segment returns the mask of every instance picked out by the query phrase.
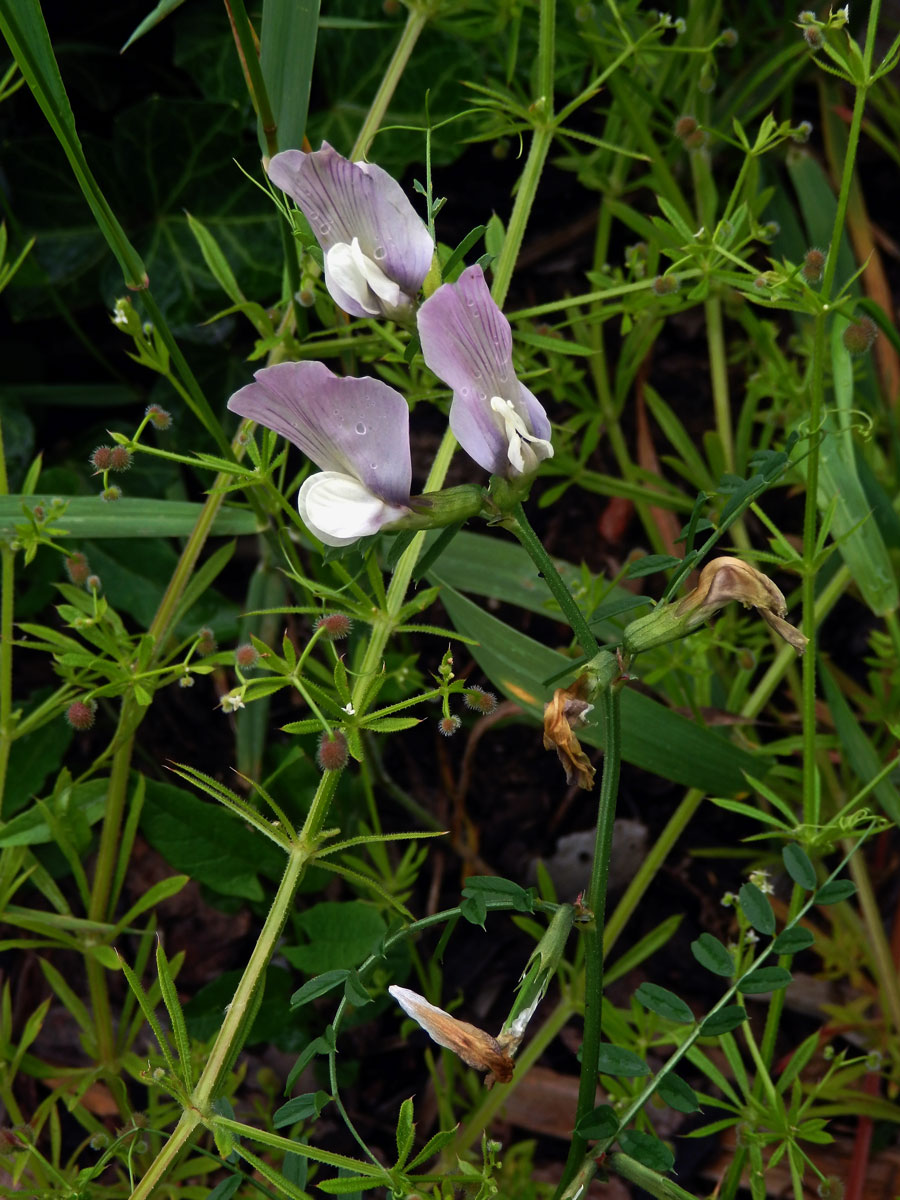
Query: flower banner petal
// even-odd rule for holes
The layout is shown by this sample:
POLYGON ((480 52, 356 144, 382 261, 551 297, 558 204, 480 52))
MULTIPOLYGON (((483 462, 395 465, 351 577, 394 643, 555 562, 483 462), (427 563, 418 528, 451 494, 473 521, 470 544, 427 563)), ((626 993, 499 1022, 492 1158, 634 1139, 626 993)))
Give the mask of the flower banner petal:
POLYGON ((338 377, 321 362, 280 363, 255 372, 255 382, 237 391, 227 403, 230 410, 252 419, 286 437, 323 470, 356 477, 376 496, 390 503, 404 505, 408 499, 411 485, 411 464, 409 442, 409 409, 403 396, 378 379, 338 377))

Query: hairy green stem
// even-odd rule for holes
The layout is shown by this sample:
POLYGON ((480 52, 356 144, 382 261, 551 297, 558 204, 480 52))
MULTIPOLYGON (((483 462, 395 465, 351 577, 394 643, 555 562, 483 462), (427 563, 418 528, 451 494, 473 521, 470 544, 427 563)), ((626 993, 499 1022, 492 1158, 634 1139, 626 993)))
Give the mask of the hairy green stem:
MULTIPOLYGON (((598 811, 593 865, 586 901, 594 919, 584 931, 585 973, 584 1018, 581 1067, 575 1125, 592 1111, 595 1105, 602 1022, 605 911, 621 756, 621 726, 620 687, 607 688, 603 696, 604 756, 598 811)), ((576 1127, 556 1196, 561 1196, 579 1168, 587 1147, 587 1139, 578 1133, 576 1127)))

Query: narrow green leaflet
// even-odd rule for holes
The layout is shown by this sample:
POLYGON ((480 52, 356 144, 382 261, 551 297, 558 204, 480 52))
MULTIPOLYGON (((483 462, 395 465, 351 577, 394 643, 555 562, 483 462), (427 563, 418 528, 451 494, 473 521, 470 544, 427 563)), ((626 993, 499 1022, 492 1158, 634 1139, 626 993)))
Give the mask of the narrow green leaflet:
POLYGON ((612 1076, 629 1078, 650 1075, 650 1068, 640 1057, 630 1050, 603 1042, 600 1047, 598 1059, 598 1073, 612 1076))
POLYGON ((782 849, 782 858, 786 870, 794 882, 806 890, 812 890, 816 888, 817 880, 814 866, 802 848, 797 843, 789 843, 782 849))
POLYGON ((636 991, 635 996, 644 1007, 665 1018, 681 1024, 690 1024, 694 1023, 694 1016, 690 1008, 682 999, 672 992, 656 984, 645 982, 636 991))
POLYGON ((293 1098, 276 1110, 273 1116, 273 1124, 276 1129, 291 1125, 297 1122, 318 1117, 331 1098, 328 1094, 320 1090, 314 1093, 309 1093, 293 1098))
POLYGON ((764 893, 754 884, 749 882, 742 885, 739 894, 740 905, 745 917, 756 931, 766 935, 773 935, 775 928, 775 916, 771 905, 764 893))
POLYGON ((741 980, 738 985, 738 991, 742 994, 750 995, 767 993, 787 987, 792 981, 791 973, 783 968, 776 966, 757 968, 741 980))
POLYGON ((691 950, 695 958, 702 966, 718 975, 729 978, 733 975, 735 968, 733 957, 723 944, 710 933, 702 933, 698 939, 691 943, 691 950))
POLYGON ((296 1008, 308 1003, 326 993, 343 984, 350 974, 350 970, 344 969, 328 971, 309 980, 291 996, 291 1007, 296 1008))
POLYGON ((622 1150, 642 1165, 663 1174, 671 1170, 674 1165, 674 1156, 671 1150, 660 1140, 652 1135, 634 1130, 630 1130, 621 1134, 618 1140, 622 1150))
POLYGON ((778 954, 794 954, 807 948, 814 944, 815 938, 811 931, 800 926, 795 926, 785 930, 775 938, 771 948, 778 954))
POLYGON ((703 1021, 700 1031, 702 1036, 718 1036, 736 1028, 747 1019, 747 1013, 744 1007, 740 1005, 730 1005, 718 1010, 703 1021))
POLYGON ((855 885, 851 880, 843 879, 837 879, 824 884, 814 895, 815 903, 822 905, 831 905, 850 898, 857 890, 855 885))
POLYGON ((669 1072, 661 1079, 656 1092, 664 1102, 678 1111, 686 1114, 695 1112, 700 1110, 700 1105, 696 1094, 686 1082, 673 1072, 669 1072))
POLYGON ((612 1137, 617 1133, 619 1125, 619 1119, 614 1109, 609 1105, 600 1105, 580 1119, 575 1130, 582 1137, 589 1140, 598 1140, 612 1137))

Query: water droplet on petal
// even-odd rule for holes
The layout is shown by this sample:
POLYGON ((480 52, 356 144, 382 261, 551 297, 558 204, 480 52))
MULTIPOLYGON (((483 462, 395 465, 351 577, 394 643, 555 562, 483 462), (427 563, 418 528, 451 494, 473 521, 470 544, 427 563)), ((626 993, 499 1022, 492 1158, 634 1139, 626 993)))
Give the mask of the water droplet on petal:
POLYGON ((463 398, 468 397, 470 389, 464 386, 460 388, 460 394, 463 398))
POLYGON ((362 435, 366 433, 367 429, 366 425, 362 422, 358 422, 355 427, 356 433, 362 435))
POLYGON ((374 248, 373 255, 376 260, 380 260, 384 258, 386 253, 384 246, 379 245, 374 248))

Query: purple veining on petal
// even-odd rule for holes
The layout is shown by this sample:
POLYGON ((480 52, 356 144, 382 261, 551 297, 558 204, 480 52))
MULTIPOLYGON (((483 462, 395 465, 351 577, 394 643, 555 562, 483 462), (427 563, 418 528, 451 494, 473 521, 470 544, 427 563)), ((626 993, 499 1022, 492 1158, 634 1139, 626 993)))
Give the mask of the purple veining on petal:
MULTIPOLYGON (((380 167, 367 163, 353 163, 339 154, 326 142, 322 149, 308 154, 295 150, 283 151, 272 158, 268 166, 269 178, 299 204, 324 251, 339 243, 351 243, 355 236, 363 252, 412 299, 419 290, 430 267, 434 246, 427 229, 398 183, 380 167)), ((337 285, 332 291, 326 265, 326 282, 335 299, 354 315, 369 315, 337 285)))
POLYGON ((259 422, 290 440, 324 471, 334 471, 357 478, 375 495, 391 503, 404 505, 408 500, 411 484, 411 461, 409 443, 409 411, 405 399, 387 384, 372 378, 338 377, 320 362, 280 363, 255 372, 255 382, 237 391, 227 403, 230 410, 259 422))
POLYGON ((508 439, 490 407, 492 396, 508 399, 535 437, 550 441, 551 425, 540 402, 516 377, 512 363, 512 336, 509 323, 491 297, 481 268, 476 265, 463 271, 456 283, 443 285, 419 309, 417 322, 424 358, 430 369, 454 390, 449 422, 455 436, 467 453, 486 470, 498 474, 509 474, 508 439))

